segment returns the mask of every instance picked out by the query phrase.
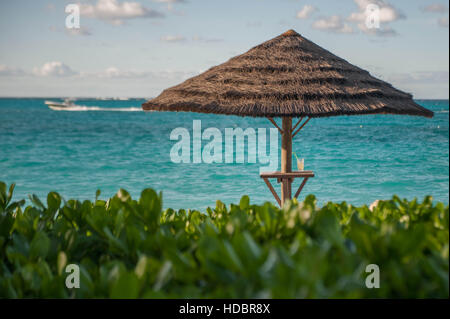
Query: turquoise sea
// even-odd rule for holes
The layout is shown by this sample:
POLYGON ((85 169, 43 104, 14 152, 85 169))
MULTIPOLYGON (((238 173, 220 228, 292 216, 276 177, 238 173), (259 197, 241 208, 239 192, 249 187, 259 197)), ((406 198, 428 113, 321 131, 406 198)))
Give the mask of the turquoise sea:
MULTIPOLYGON (((223 133, 225 128, 272 128, 271 123, 266 119, 190 113, 145 113, 139 110, 143 99, 113 100, 80 99, 74 103, 86 106, 74 111, 52 111, 44 103, 45 99, 2 98, 0 102, 0 180, 9 183, 16 183, 15 198, 23 198, 33 193, 43 198, 50 191, 59 191, 65 198, 94 199, 96 190, 102 190, 101 198, 111 197, 120 188, 125 188, 135 197, 142 189, 150 187, 163 192, 164 207, 203 209, 208 206, 214 206, 217 198, 227 203, 236 202, 246 193, 254 204, 274 200, 266 185, 259 177, 259 163, 255 164, 175 164, 170 161, 170 151, 175 142, 170 140, 170 132, 176 127, 184 127, 192 131, 192 120, 202 120, 202 128, 217 127, 223 133)), ((328 201, 347 201, 356 205, 369 204, 375 200, 389 198, 394 194, 410 199, 432 195, 434 199, 449 203, 449 100, 419 100, 418 103, 434 111, 436 116, 431 119, 407 116, 376 115, 335 117, 311 120, 294 140, 292 150, 305 160, 305 169, 313 170, 316 176, 308 181, 301 197, 312 192, 322 204, 328 201)))

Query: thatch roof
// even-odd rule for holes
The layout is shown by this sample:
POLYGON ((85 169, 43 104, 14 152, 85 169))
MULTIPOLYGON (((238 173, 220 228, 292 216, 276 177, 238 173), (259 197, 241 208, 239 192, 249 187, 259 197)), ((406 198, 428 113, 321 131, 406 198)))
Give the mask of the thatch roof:
POLYGON ((260 117, 300 116, 319 117, 341 115, 384 113, 416 115, 432 117, 434 113, 413 102, 411 95, 395 89, 391 85, 372 76, 366 71, 347 62, 303 37, 294 31, 290 30, 275 38, 253 48, 249 51, 186 81, 164 91, 157 97, 143 104, 143 110, 170 111, 186 111, 260 117))

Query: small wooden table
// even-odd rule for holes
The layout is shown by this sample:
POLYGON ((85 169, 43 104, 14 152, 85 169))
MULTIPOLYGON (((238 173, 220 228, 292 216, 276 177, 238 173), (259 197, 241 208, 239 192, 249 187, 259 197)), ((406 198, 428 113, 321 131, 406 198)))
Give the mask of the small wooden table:
MULTIPOLYGON (((264 181, 269 188, 275 198, 280 206, 280 207, 284 204, 280 199, 269 180, 271 178, 276 178, 278 183, 286 182, 290 185, 294 180, 296 178, 303 178, 303 180, 297 191, 293 197, 297 198, 308 180, 310 178, 315 176, 313 171, 303 171, 287 172, 285 173, 277 171, 278 172, 264 172, 259 175, 264 181)), ((291 194, 288 194, 288 198, 291 199, 291 194)), ((289 187, 290 192, 291 187, 289 187)))

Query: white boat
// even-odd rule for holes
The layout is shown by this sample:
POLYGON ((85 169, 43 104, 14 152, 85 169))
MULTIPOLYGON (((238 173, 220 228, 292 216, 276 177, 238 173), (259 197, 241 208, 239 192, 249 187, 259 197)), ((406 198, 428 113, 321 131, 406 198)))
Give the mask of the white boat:
POLYGON ((55 110, 64 110, 69 109, 74 107, 78 107, 69 99, 65 99, 64 102, 45 101, 45 103, 50 109, 55 110))

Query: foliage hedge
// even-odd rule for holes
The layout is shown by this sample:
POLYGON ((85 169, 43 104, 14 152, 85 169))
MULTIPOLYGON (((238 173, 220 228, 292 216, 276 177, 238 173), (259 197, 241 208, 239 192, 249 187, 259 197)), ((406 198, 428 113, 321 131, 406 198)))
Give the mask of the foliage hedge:
POLYGON ((395 196, 390 200, 382 201, 371 212, 367 206, 354 207, 346 203, 329 203, 321 208, 317 207, 315 197, 310 195, 301 203, 291 202, 281 210, 269 203, 259 206, 250 204, 247 196, 242 197, 239 205, 226 206, 218 200, 215 208, 208 208, 205 213, 194 210, 162 210, 162 196, 151 189, 143 190, 138 200, 133 200, 127 191, 121 190, 113 197, 106 201, 98 199, 99 191, 94 201, 63 200, 57 192, 48 193, 46 205, 34 195, 30 196, 31 205, 24 207, 25 201, 11 202, 14 184, 7 191, 7 185, 0 182, 0 298, 138 298, 385 298, 449 298, 449 206, 442 203, 433 204, 431 197, 426 197, 423 202, 403 200, 395 196), (68 289, 65 285, 67 263, 80 265, 81 281, 79 289, 68 289), (367 289, 365 266, 376 263, 380 269, 380 289, 367 289))

